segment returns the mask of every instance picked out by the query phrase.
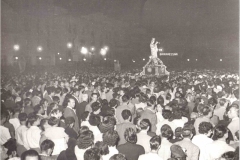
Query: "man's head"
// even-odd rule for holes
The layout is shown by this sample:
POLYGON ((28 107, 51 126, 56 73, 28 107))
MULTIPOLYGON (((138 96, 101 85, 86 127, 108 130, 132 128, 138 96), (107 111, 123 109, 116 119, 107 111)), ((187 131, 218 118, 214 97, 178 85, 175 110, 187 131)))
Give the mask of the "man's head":
POLYGON ((161 137, 159 136, 155 136, 151 138, 150 141, 150 146, 151 150, 155 150, 156 151, 160 148, 161 144, 161 137))
POLYGON ((69 98, 67 102, 68 107, 73 108, 75 107, 75 100, 73 98, 69 98))
POLYGON ((96 148, 90 148, 92 149, 88 149, 84 154, 84 160, 100 160, 100 150, 96 148))
POLYGON ((28 150, 24 152, 23 152, 21 156, 21 160, 40 160, 40 157, 37 151, 33 150, 28 150))
POLYGON ((20 113, 18 116, 19 121, 22 122, 26 122, 27 120, 27 114, 25 113, 20 113))
POLYGON ((92 101, 92 102, 96 102, 98 99, 98 94, 96 93, 92 93, 91 97, 92 101))
POLYGON ((40 125, 40 119, 37 115, 31 114, 28 116, 28 123, 32 126, 36 126, 40 125))
POLYGON ((132 115, 130 111, 131 110, 124 109, 126 110, 123 110, 121 114, 123 119, 126 120, 127 120, 131 121, 132 115))
POLYGON ((110 130, 103 134, 103 142, 107 144, 109 146, 116 146, 119 139, 119 135, 118 135, 117 131, 116 131, 112 129, 113 130, 110 130))
POLYGON ((124 133, 124 137, 127 142, 134 144, 136 144, 137 140, 137 138, 136 131, 132 128, 127 128, 124 133))
POLYGON ((142 119, 139 124, 139 128, 140 126, 141 130, 144 130, 148 131, 150 127, 151 124, 149 120, 147 119, 142 119))
POLYGON ((229 118, 232 119, 239 116, 239 106, 236 104, 232 104, 230 108, 227 113, 229 118))
POLYGON ((212 132, 213 127, 211 123, 207 122, 202 122, 201 124, 200 122, 199 128, 199 132, 200 134, 204 134, 208 136, 209 136, 213 133, 212 132))
POLYGON ((52 153, 55 145, 53 141, 47 139, 43 141, 40 146, 41 152, 47 154, 49 157, 52 153))

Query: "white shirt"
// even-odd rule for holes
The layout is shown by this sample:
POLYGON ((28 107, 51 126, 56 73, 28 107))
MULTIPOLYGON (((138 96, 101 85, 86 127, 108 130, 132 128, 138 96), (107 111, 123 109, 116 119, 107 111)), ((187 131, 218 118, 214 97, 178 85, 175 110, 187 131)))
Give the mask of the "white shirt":
POLYGON ((96 142, 96 138, 94 137, 99 137, 100 134, 102 134, 97 126, 91 126, 90 124, 89 129, 90 130, 93 132, 94 138, 94 144, 96 142))
POLYGON ((147 131, 143 130, 144 131, 140 131, 137 135, 137 144, 138 144, 144 147, 145 151, 145 153, 147 153, 151 151, 150 144, 150 140, 151 138, 148 134, 147 136, 147 131))
POLYGON ((136 110, 139 108, 142 108, 143 110, 147 107, 146 103, 142 103, 142 102, 138 104, 135 104, 136 110))
POLYGON ((27 130, 26 134, 27 138, 27 142, 28 142, 30 148, 40 148, 40 144, 39 144, 41 136, 41 132, 43 132, 36 126, 32 126, 27 130))
POLYGON ((140 155, 138 159, 139 160, 164 160, 156 153, 148 152, 150 153, 143 154, 145 155, 140 155))
POLYGON ((235 117, 235 119, 234 117, 228 126, 228 128, 231 132, 234 138, 235 133, 239 130, 239 117, 235 117))
POLYGON ((231 151, 235 151, 235 149, 227 144, 225 141, 219 140, 217 140, 205 146, 203 150, 203 156, 204 160, 214 160, 221 157, 221 155, 227 152, 231 151))
POLYGON ((23 133, 29 129, 25 126, 27 125, 21 125, 16 129, 15 134, 15 136, 18 144, 23 145, 24 145, 23 140, 23 133))
POLYGON ((0 126, 0 134, 1 132, 0 140, 0 145, 2 145, 8 141, 8 139, 12 138, 11 137, 10 134, 9 129, 3 126, 0 126))
POLYGON ((166 159, 171 158, 171 152, 170 148, 172 145, 173 144, 169 142, 166 138, 162 138, 161 146, 159 150, 158 151, 158 155, 164 160, 168 160, 166 159))
POLYGON ((198 134, 200 135, 195 135, 192 140, 192 143, 199 147, 200 151, 199 160, 204 160, 202 153, 204 149, 205 146, 213 142, 213 140, 205 135, 203 134, 198 134))
POLYGON ((77 158, 77 160, 84 160, 84 154, 86 151, 87 150, 91 148, 91 147, 84 149, 79 149, 77 145, 76 144, 74 151, 77 158))
POLYGON ((11 118, 13 119, 9 119, 9 123, 11 123, 14 127, 15 130, 21 125, 19 119, 17 118, 11 118))
POLYGON ((102 155, 102 160, 109 160, 111 156, 112 157, 114 155, 119 153, 120 152, 116 149, 115 145, 114 147, 110 146, 109 147, 109 154, 105 155, 102 155))

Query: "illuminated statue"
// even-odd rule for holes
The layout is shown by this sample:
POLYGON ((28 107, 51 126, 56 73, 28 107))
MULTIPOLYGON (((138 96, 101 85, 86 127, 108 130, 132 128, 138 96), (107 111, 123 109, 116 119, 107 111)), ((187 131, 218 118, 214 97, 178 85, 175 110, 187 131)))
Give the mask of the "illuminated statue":
POLYGON ((152 38, 150 45, 151 51, 151 58, 157 58, 158 47, 157 47, 158 42, 160 44, 159 42, 156 41, 155 43, 155 38, 152 38))

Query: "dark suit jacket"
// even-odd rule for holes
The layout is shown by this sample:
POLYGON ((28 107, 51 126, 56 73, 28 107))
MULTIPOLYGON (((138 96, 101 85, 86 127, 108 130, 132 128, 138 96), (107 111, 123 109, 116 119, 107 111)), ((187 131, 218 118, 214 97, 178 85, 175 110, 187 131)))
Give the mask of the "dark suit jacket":
POLYGON ((75 121, 74 128, 74 129, 76 132, 77 134, 79 130, 79 121, 77 116, 75 112, 71 109, 67 107, 66 107, 63 114, 65 118, 68 117, 73 117, 75 121))
POLYGON ((89 104, 85 101, 82 102, 78 105, 76 105, 76 112, 79 122, 80 125, 81 123, 81 121, 83 112, 85 112, 86 105, 89 104))

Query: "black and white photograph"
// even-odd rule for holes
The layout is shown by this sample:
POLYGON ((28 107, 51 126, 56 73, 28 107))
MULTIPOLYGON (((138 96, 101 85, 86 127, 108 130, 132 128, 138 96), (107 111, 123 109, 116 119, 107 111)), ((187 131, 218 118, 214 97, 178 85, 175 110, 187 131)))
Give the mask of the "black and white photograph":
POLYGON ((239 160, 239 36, 239 0, 233 0, 1 0, 1 63, 0 150, 1 160, 239 160))

